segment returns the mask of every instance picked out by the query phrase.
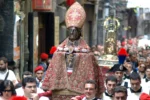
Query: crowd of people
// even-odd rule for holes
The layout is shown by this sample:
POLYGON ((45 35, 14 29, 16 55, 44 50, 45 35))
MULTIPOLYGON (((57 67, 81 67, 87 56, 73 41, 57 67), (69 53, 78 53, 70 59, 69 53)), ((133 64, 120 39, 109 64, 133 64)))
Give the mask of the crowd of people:
MULTIPOLYGON (((126 99, 122 99, 125 100, 129 100, 133 99, 138 100, 149 100, 150 86, 149 79, 150 81, 150 54, 150 45, 149 47, 148 43, 143 43, 143 46, 139 46, 139 41, 145 37, 143 36, 141 36, 136 38, 130 39, 126 39, 124 36, 120 41, 118 40, 117 44, 117 48, 115 48, 119 51, 122 48, 126 49, 128 55, 125 60, 123 64, 116 64, 107 72, 111 74, 105 74, 110 76, 114 75, 116 77, 117 81, 117 83, 114 79, 112 82, 116 83, 113 88, 113 89, 117 86, 123 86, 126 88, 127 94, 126 99)), ((102 100, 111 100, 114 94, 114 91, 113 94, 110 90, 110 87, 107 86, 109 77, 106 77, 105 86, 106 87, 105 96, 103 95, 102 100), (109 95, 109 99, 108 98, 109 95), (106 98, 108 99, 105 99, 106 98)), ((97 60, 98 60, 100 56, 104 54, 104 47, 100 45, 98 45, 93 47, 93 51, 95 55, 97 60)))
MULTIPOLYGON (((119 64, 115 64, 108 72, 108 73, 112 73, 106 77, 104 82, 105 90, 98 98, 97 95, 97 83, 93 80, 87 80, 84 85, 84 90, 83 95, 78 95, 74 97, 70 98, 70 100, 129 100, 133 99, 138 100, 149 100, 150 96, 149 97, 150 87, 150 62, 145 59, 149 57, 148 52, 149 54, 149 49, 145 50, 146 49, 142 49, 146 52, 142 53, 139 56, 139 53, 132 52, 128 52, 129 56, 125 60, 123 65, 119 64)), ((46 91, 42 90, 42 83, 45 75, 44 74, 44 70, 45 66, 41 66, 41 62, 34 70, 35 77, 33 77, 33 73, 28 71, 25 71, 22 76, 23 79, 22 82, 18 82, 13 71, 12 71, 8 69, 8 65, 7 58, 3 57, 0 57, 0 73, 1 77, 0 90, 1 97, 0 95, 0 100, 11 100, 14 96, 18 96, 25 97, 30 100, 30 99, 37 100, 49 100, 52 94, 52 91, 46 91)), ((48 60, 48 56, 47 58, 44 57, 45 60, 48 60)), ((48 65, 46 68, 47 69, 48 65)))
POLYGON ((13 71, 9 69, 8 68, 8 62, 6 57, 0 57, 0 79, 1 77, 0 86, 0 100, 21 100, 13 97, 26 97, 21 99, 24 100, 49 100, 51 95, 51 91, 44 91, 44 90, 39 87, 41 87, 41 83, 44 75, 44 70, 43 66, 40 65, 35 68, 34 71, 35 76, 33 76, 33 73, 28 71, 25 71, 22 76, 22 81, 20 82, 17 80, 15 75, 13 71))
MULTIPOLYGON (((140 100, 150 100, 148 99, 142 99, 144 97, 140 94, 143 92, 147 94, 146 96, 148 96, 150 91, 149 86, 149 81, 150 69, 149 71, 150 65, 150 55, 149 57, 150 51, 150 47, 147 41, 147 43, 142 42, 144 44, 139 46, 139 41, 142 40, 148 40, 144 38, 146 37, 145 36, 141 36, 135 38, 127 39, 124 37, 120 40, 117 41, 117 46, 116 48, 118 52, 121 48, 127 49, 126 50, 128 54, 123 64, 117 64, 112 67, 108 72, 113 72, 113 74, 117 79, 117 85, 120 85, 126 87, 128 92, 127 100, 133 99, 135 98, 136 100, 140 99, 140 100), (141 98, 139 97, 141 96, 141 98), (134 93, 136 94, 133 94, 134 93)), ((104 46, 98 45, 93 47, 93 51, 95 55, 97 60, 98 60, 100 56, 104 54, 104 46)), ((107 84, 107 83, 108 82, 104 83, 107 84)), ((107 73, 106 75, 108 75, 107 73)), ((111 92, 110 94, 112 94, 111 92)), ((107 78, 106 79, 107 81, 107 78)), ((107 85, 106 86, 107 88, 107 85)))

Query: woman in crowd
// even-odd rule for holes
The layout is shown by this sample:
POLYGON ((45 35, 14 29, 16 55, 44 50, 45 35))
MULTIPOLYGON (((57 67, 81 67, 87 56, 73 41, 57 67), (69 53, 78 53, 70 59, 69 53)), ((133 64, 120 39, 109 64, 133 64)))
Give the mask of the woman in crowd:
POLYGON ((16 95, 15 88, 13 84, 10 80, 4 80, 6 81, 2 81, 0 85, 0 100, 10 100, 11 97, 16 95))

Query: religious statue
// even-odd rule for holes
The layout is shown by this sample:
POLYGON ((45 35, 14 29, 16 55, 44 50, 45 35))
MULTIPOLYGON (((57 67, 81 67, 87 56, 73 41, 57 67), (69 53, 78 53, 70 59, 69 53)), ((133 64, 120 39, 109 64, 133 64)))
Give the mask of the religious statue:
POLYGON ((109 16, 111 17, 106 18, 104 22, 104 26, 106 30, 105 40, 104 45, 104 55, 101 55, 99 59, 98 58, 99 66, 107 67, 105 68, 111 68, 114 64, 118 63, 117 50, 117 30, 120 25, 119 21, 118 19, 113 17, 114 16, 109 16))
POLYGON ((105 50, 106 54, 110 54, 115 55, 116 53, 116 39, 115 32, 111 31, 109 31, 105 42, 105 50))
POLYGON ((119 20, 115 18, 111 16, 112 17, 108 17, 104 22, 104 25, 106 29, 106 36, 105 45, 104 50, 105 48, 105 54, 114 55, 116 55, 117 52, 116 51, 117 37, 116 39, 117 35, 116 29, 117 31, 117 29, 120 25, 119 21, 117 21, 119 20))
POLYGON ((96 95, 100 96, 103 91, 104 87, 104 82, 102 74, 101 69, 98 65, 93 53, 91 52, 90 48, 82 38, 81 29, 84 23, 85 22, 86 14, 82 6, 77 2, 75 2, 67 11, 65 19, 67 28, 69 35, 57 48, 56 52, 53 55, 53 57, 46 73, 42 88, 46 90, 52 90, 52 99, 57 100, 70 100, 71 97, 82 94, 84 89, 84 84, 87 80, 91 79, 96 81, 98 85, 98 94, 96 95))

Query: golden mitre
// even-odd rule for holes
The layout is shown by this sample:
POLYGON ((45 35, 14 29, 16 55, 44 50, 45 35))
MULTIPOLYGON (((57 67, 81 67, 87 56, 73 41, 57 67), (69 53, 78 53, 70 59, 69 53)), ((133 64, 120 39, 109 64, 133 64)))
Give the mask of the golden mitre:
POLYGON ((66 13, 66 15, 65 19, 67 28, 73 26, 78 28, 82 28, 83 25, 85 21, 86 15, 84 8, 77 2, 73 3, 75 4, 72 4, 66 13))

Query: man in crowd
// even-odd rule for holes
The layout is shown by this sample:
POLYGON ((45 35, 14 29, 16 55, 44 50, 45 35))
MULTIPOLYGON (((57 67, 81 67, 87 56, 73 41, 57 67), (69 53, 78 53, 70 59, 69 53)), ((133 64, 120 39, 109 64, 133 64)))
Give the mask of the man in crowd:
POLYGON ((127 70, 123 65, 119 64, 115 64, 108 72, 113 72, 115 76, 117 79, 117 86, 123 85, 122 86, 128 87, 128 84, 124 82, 123 78, 124 72, 125 71, 127 70))
MULTIPOLYGON (((23 71, 22 78, 31 77, 33 76, 32 72, 29 71, 25 71, 24 73, 23 71)), ((17 89, 22 89, 22 83, 20 82, 14 87, 17 89)))
POLYGON ((14 86, 18 83, 17 79, 13 71, 8 69, 8 63, 7 58, 3 57, 0 57, 0 80, 9 80, 13 82, 14 86))
POLYGON ((150 66, 150 54, 149 57, 146 58, 145 64, 146 68, 148 66, 150 66))
POLYGON ((126 67, 127 70, 124 75, 124 86, 128 88, 129 87, 131 87, 130 82, 130 77, 129 77, 132 72, 134 72, 132 65, 132 63, 131 62, 127 62, 126 67))
POLYGON ((115 86, 116 88, 117 82, 117 78, 114 76, 108 76, 106 79, 106 90, 103 94, 102 96, 102 100, 112 100, 113 95, 114 91, 115 86))
POLYGON ((124 76, 125 79, 129 79, 129 76, 133 71, 132 63, 130 62, 126 62, 126 66, 125 66, 127 70, 125 74, 125 78, 124 76))
POLYGON ((36 79, 32 77, 27 77, 23 79, 22 82, 22 90, 20 89, 17 90, 16 88, 17 97, 18 96, 24 96, 28 98, 28 99, 32 99, 36 98, 38 100, 49 100, 49 98, 42 96, 38 95, 41 93, 44 93, 44 91, 40 89, 37 88, 36 83, 36 79))
POLYGON ((139 57, 138 62, 138 71, 137 71, 141 78, 142 79, 146 77, 145 73, 146 65, 145 66, 146 62, 146 58, 142 57, 139 57))
POLYGON ((127 100, 133 100, 131 99, 139 100, 139 98, 141 94, 141 93, 146 92, 144 93, 149 93, 149 89, 146 89, 141 86, 141 79, 138 73, 136 72, 132 72, 130 75, 130 81, 131 87, 127 89, 128 93, 128 95, 127 100))
POLYGON ((41 66, 37 66, 34 70, 36 79, 37 87, 41 88, 43 80, 44 70, 45 69, 41 66))
POLYGON ((101 100, 97 98, 96 99, 96 95, 97 91, 96 93, 97 89, 97 85, 95 81, 93 80, 89 80, 85 82, 84 89, 84 95, 73 97, 72 96, 71 100, 101 100))
POLYGON ((145 49, 142 49, 142 57, 146 58, 148 55, 148 53, 146 49, 148 48, 145 49))
MULTIPOLYGON (((127 100, 127 96, 128 96, 127 92, 127 88, 126 88, 123 86, 117 86, 114 88, 114 92, 113 99, 111 100, 127 100)), ((133 97, 133 99, 134 99, 134 98, 133 97)))
POLYGON ((150 66, 147 66, 146 68, 145 75, 146 73, 146 77, 142 79, 142 84, 141 82, 142 87, 147 88, 149 88, 150 90, 150 66))
POLYGON ((32 77, 33 76, 32 72, 28 71, 24 71, 26 72, 23 72, 22 78, 28 77, 32 77))
POLYGON ((146 77, 145 72, 146 68, 145 63, 141 63, 143 64, 139 64, 138 69, 138 74, 140 75, 141 79, 142 79, 146 77))
POLYGON ((130 52, 129 54, 129 58, 132 64, 133 70, 136 70, 138 66, 137 57, 137 53, 133 52, 130 52))

